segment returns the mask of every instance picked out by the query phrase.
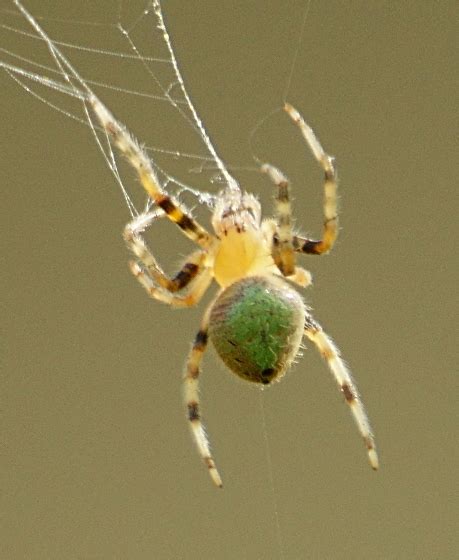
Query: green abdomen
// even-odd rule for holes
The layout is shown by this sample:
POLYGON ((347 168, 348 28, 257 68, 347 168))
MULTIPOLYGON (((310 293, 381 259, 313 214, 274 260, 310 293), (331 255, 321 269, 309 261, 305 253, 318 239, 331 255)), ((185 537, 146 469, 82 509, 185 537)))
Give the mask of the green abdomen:
POLYGON ((218 298, 214 304, 210 314, 209 334, 220 357, 231 370, 241 377, 250 381, 266 384, 284 374, 297 354, 303 334, 305 313, 304 304, 299 294, 282 279, 272 276, 266 276, 245 278, 229 286, 218 298))

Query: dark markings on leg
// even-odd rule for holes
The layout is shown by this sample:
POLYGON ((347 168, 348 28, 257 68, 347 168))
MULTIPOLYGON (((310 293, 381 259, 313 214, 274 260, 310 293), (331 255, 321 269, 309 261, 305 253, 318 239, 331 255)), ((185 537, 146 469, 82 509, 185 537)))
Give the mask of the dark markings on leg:
POLYGON ((195 277, 199 270, 199 266, 193 263, 186 263, 180 271, 176 275, 171 281, 169 288, 172 291, 178 291, 184 287, 195 277))
POLYGON ((334 168, 333 159, 331 159, 329 165, 330 166, 325 169, 324 177, 325 175, 325 181, 328 182, 335 183, 337 178, 336 175, 336 171, 334 168))
POLYGON ((303 253, 312 254, 320 254, 320 249, 321 241, 307 240, 300 244, 298 239, 294 237, 294 246, 295 250, 303 253))
POLYGON ((341 388, 342 393, 343 393, 346 400, 349 404, 356 400, 356 396, 355 396, 348 384, 343 384, 341 388))
POLYGON ((194 221, 188 216, 184 214, 182 214, 182 215, 178 221, 176 222, 178 226, 182 229, 186 231, 190 231, 195 232, 196 230, 196 226, 194 221))
POLYGON ((196 402, 191 402, 187 404, 188 410, 188 417, 191 422, 198 421, 200 420, 199 407, 198 403, 196 402))
POLYGON ((330 248, 330 244, 322 240, 312 240, 294 236, 293 241, 293 246, 295 251, 303 253, 310 254, 320 255, 327 252, 330 248))
POLYGON ((206 457, 205 456, 204 461, 208 469, 213 469, 215 468, 215 464, 214 460, 210 457, 206 457))
POLYGON ((289 185, 287 181, 281 181, 278 185, 278 195, 277 199, 281 202, 285 202, 288 203, 289 201, 289 185))
POLYGON ((199 370, 199 366, 197 367, 193 364, 189 364, 187 370, 187 377, 191 378, 192 379, 197 379, 199 376, 200 371, 199 370))
POLYGON ((173 213, 177 208, 177 207, 168 195, 163 195, 159 197, 158 197, 156 201, 157 205, 167 214, 169 215, 173 213))
POLYGON ((196 224, 190 217, 183 213, 180 209, 171 198, 167 195, 162 195, 156 199, 157 205, 183 230, 187 232, 197 233, 197 228, 196 224))
POLYGON ((199 330, 196 336, 195 341, 193 347, 193 349, 198 350, 202 352, 205 348, 207 344, 208 338, 208 336, 207 331, 201 330, 199 330))
POLYGON ((372 438, 368 437, 365 437, 364 440, 366 447, 368 450, 372 450, 375 449, 375 446, 373 441, 372 438))

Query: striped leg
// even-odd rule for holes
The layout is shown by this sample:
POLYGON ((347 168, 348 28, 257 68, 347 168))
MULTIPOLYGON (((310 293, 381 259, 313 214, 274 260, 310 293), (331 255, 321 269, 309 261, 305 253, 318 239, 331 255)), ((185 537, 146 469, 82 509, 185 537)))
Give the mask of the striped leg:
POLYGON ((277 194, 275 198, 275 218, 276 226, 272 241, 272 256, 277 266, 284 276, 289 276, 295 273, 295 255, 292 241, 293 237, 291 221, 292 211, 289 193, 289 184, 287 179, 279 169, 269 164, 264 164, 261 168, 262 172, 266 173, 274 184, 277 186, 277 194))
POLYGON ((297 110, 293 108, 290 104, 286 103, 284 108, 290 117, 299 128, 309 147, 315 158, 321 166, 325 174, 324 187, 324 213, 323 236, 321 240, 311 240, 306 238, 295 236, 293 239, 293 246, 295 251, 311 254, 321 254, 329 252, 333 246, 337 237, 338 231, 337 200, 337 176, 332 157, 325 153, 319 141, 311 128, 306 123, 297 110))
POLYGON ((305 334, 315 345, 327 363, 329 368, 334 376, 344 397, 350 408, 359 431, 364 441, 367 451, 370 464, 374 470, 378 470, 379 462, 374 439, 369 420, 354 381, 350 373, 340 355, 339 351, 333 342, 323 330, 322 327, 309 316, 306 317, 305 334))
POLYGON ((178 273, 173 278, 169 278, 164 272, 146 244, 141 235, 143 231, 147 228, 157 219, 165 215, 161 210, 156 210, 147 214, 143 214, 137 217, 125 227, 123 235, 128 247, 146 269, 146 271, 151 278, 156 281, 158 285, 170 292, 174 293, 184 288, 198 275, 202 272, 205 262, 208 257, 204 251, 197 251, 188 257, 186 262, 178 273))
POLYGON ((111 113, 93 93, 89 98, 89 102, 97 118, 108 135, 136 172, 144 189, 157 206, 162 209, 169 219, 173 222, 182 230, 184 234, 203 248, 208 248, 212 241, 212 237, 202 226, 181 210, 179 204, 163 191, 149 158, 145 152, 127 130, 111 113))
POLYGON ((209 443, 201 419, 200 410, 198 381, 200 372, 200 364, 208 342, 208 325, 210 312, 213 302, 208 307, 203 318, 200 329, 197 334, 187 361, 184 379, 184 396, 187 408, 191 431, 200 455, 208 469, 211 477, 214 483, 217 487, 222 487, 222 481, 210 451, 209 443))
MULTIPOLYGON (((136 261, 130 261, 129 265, 132 273, 144 288, 150 297, 162 302, 173 307, 190 307, 195 305, 199 302, 212 281, 212 276, 209 268, 203 268, 198 275, 194 276, 192 287, 183 295, 175 295, 174 292, 158 286, 154 281, 148 269, 144 269, 136 261)), ((179 272, 175 278, 186 277, 188 273, 186 267, 196 266, 190 262, 185 264, 185 267, 179 272)), ((175 279, 169 279, 164 276, 164 282, 174 283, 175 279)))
POLYGON ((269 177, 278 188, 278 193, 275 199, 275 219, 270 219, 264 220, 262 227, 265 237, 271 245, 271 254, 276 265, 282 274, 293 282, 302 287, 306 287, 312 283, 312 278, 310 273, 301 267, 295 266, 295 258, 291 222, 292 210, 289 195, 289 188, 288 181, 284 175, 276 168, 269 164, 264 164, 261 169, 263 172, 267 173, 269 177))

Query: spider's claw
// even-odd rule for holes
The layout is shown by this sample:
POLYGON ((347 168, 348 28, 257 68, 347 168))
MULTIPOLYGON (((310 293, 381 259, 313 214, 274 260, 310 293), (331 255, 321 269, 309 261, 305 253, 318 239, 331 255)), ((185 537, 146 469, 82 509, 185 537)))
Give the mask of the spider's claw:
POLYGON ((375 448, 371 447, 372 448, 368 448, 368 456, 370 464, 373 470, 375 470, 375 471, 379 469, 379 460, 378 455, 375 448))

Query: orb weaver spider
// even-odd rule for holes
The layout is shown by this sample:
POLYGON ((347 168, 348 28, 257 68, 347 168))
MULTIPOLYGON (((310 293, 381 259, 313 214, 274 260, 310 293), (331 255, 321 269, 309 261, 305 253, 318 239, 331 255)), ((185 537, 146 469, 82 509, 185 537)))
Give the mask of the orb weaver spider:
POLYGON ((296 253, 322 255, 333 247, 338 231, 337 205, 336 201, 337 181, 333 159, 323 149, 313 131, 290 103, 284 106, 285 111, 300 130, 313 155, 324 171, 324 219, 322 240, 313 240, 293 234, 291 222, 292 211, 289 192, 289 183, 280 170, 267 163, 261 167, 276 187, 274 218, 261 220, 261 206, 253 195, 241 191, 233 178, 229 176, 228 186, 219 193, 212 215, 213 235, 186 213, 179 203, 163 190, 147 155, 128 131, 110 112, 93 93, 88 101, 103 128, 137 173, 142 185, 155 205, 153 211, 135 218, 124 230, 124 239, 137 260, 130 263, 130 270, 151 297, 174 307, 189 307, 198 303, 214 279, 220 289, 205 311, 186 364, 184 376, 184 393, 191 430, 199 452, 216 486, 222 488, 222 480, 215 464, 201 419, 198 386, 202 359, 210 337, 221 359, 235 374, 249 381, 266 385, 278 380, 287 372, 298 352, 304 335, 312 341, 327 363, 350 409, 366 447, 371 468, 378 469, 378 457, 370 424, 356 386, 336 346, 314 318, 291 283, 304 288, 311 282, 311 273, 296 265, 296 253), (172 278, 166 275, 143 239, 142 232, 160 216, 165 216, 179 227, 184 234, 200 247, 187 258, 180 271, 172 278))
POLYGON ((299 351, 303 336, 312 341, 326 362, 349 406, 366 448, 371 467, 376 471, 379 463, 371 427, 355 383, 336 346, 312 315, 291 283, 303 288, 311 283, 311 273, 296 265, 296 253, 322 255, 333 247, 338 233, 337 198, 337 181, 333 158, 326 153, 312 130, 294 107, 287 103, 283 108, 300 130, 313 155, 324 171, 324 219, 322 240, 313 240, 294 234, 292 230, 289 183, 280 170, 269 164, 260 166, 276 187, 274 218, 262 220, 260 204, 254 196, 241 190, 216 153, 186 92, 163 20, 159 0, 153 0, 152 5, 168 48, 176 76, 195 122, 227 185, 219 194, 214 205, 211 223, 214 230, 212 235, 187 213, 179 202, 166 193, 145 150, 98 98, 19 0, 14 0, 16 6, 47 45, 55 61, 70 87, 47 79, 37 80, 82 100, 92 129, 93 125, 87 110, 88 103, 108 137, 133 168, 154 206, 152 211, 139 215, 124 228, 124 239, 137 260, 130 263, 131 271, 150 297, 174 307, 190 307, 198 303, 214 279, 220 288, 205 311, 187 361, 184 376, 184 393, 191 430, 199 452, 216 486, 222 487, 222 481, 214 461, 201 419, 198 389, 201 362, 210 337, 222 361, 237 375, 251 382, 267 385, 283 378, 299 351), (186 259, 180 271, 172 279, 164 273, 141 234, 159 217, 166 217, 178 226, 185 235, 200 247, 186 259), (75 87, 73 79, 81 86, 81 90, 75 87))

